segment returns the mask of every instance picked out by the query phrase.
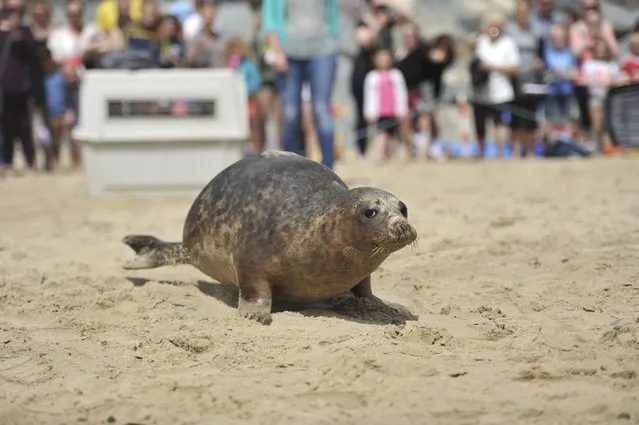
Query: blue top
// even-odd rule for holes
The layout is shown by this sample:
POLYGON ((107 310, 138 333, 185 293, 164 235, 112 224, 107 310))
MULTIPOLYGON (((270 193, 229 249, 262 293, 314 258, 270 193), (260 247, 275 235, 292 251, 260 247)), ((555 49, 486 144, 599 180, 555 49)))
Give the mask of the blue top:
MULTIPOLYGON (((548 45, 545 52, 545 61, 548 70, 557 69, 555 70, 566 72, 573 70, 577 67, 577 60, 571 51, 567 49, 558 50, 548 45)), ((556 95, 560 94, 564 95, 570 95, 573 91, 573 84, 571 80, 556 79, 549 85, 549 95, 556 95)))
POLYGON ((244 59, 240 62, 239 71, 243 76, 246 84, 249 97, 254 96, 261 87, 262 85, 262 80, 256 66, 250 59, 244 59))
POLYGON ((263 0, 262 12, 263 33, 276 33, 280 44, 285 53, 290 57, 300 59, 307 59, 318 56, 335 53, 340 32, 340 14, 338 0, 263 0))
POLYGON ((196 12, 195 8, 193 6, 190 1, 186 0, 177 0, 170 4, 167 10, 168 14, 175 17, 183 24, 187 17, 196 12))

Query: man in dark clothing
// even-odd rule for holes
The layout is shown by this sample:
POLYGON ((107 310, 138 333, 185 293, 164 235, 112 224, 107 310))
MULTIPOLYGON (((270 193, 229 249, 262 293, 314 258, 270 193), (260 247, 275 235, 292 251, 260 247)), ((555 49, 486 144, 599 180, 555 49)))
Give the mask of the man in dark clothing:
POLYGON ((6 50, 0 81, 2 96, 2 110, 0 114, 0 129, 3 141, 2 146, 2 162, 4 167, 11 167, 13 163, 14 144, 16 138, 21 140, 27 164, 31 170, 35 165, 35 148, 32 133, 29 109, 29 101, 33 93, 40 92, 36 89, 44 81, 36 81, 42 74, 40 70, 41 65, 35 53, 35 42, 31 31, 25 26, 20 25, 20 15, 18 9, 7 6, 0 8, 0 52, 6 50))

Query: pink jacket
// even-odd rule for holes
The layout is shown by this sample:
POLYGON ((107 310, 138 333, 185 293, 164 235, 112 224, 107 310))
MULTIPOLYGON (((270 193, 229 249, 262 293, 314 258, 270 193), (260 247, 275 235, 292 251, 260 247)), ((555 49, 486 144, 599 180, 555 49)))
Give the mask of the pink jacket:
MULTIPOLYGON (((379 111, 380 107, 379 102, 380 95, 379 91, 380 71, 372 70, 366 75, 364 86, 364 115, 366 119, 373 120, 379 118, 379 111)), ((389 75, 393 84, 395 97, 395 109, 397 117, 405 116, 408 112, 408 94, 405 80, 401 72, 396 69, 390 69, 389 75)))

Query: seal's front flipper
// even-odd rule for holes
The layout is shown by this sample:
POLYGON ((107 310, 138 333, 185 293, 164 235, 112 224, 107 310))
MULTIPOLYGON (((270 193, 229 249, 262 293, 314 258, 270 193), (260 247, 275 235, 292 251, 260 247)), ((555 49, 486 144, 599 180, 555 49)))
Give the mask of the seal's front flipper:
POLYGON ((371 284, 371 277, 368 276, 350 290, 358 298, 367 300, 374 306, 380 307, 383 309, 390 309, 404 320, 409 320, 414 321, 418 320, 418 316, 415 315, 402 305, 394 303, 387 303, 382 300, 373 294, 371 284))
POLYGON ((129 235, 123 238, 123 242, 133 249, 137 255, 133 260, 126 262, 123 266, 124 269, 147 269, 165 266, 170 266, 188 263, 188 256, 182 244, 183 243, 171 243, 162 241, 152 236, 146 235, 129 235))
POLYGON ((260 280, 244 280, 240 278, 239 284, 240 290, 238 305, 238 312, 241 316, 258 322, 265 325, 270 325, 272 322, 271 309, 272 311, 272 297, 270 287, 267 282, 260 280))

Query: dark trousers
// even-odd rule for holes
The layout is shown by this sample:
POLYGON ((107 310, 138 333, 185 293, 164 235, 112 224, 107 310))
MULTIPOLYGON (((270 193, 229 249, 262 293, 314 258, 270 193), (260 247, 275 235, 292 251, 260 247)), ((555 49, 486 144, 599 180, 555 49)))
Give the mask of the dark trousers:
POLYGON ((355 123, 356 141, 358 149, 361 155, 365 155, 366 154, 368 142, 367 137, 367 123, 364 114, 364 83, 362 79, 361 85, 359 81, 353 83, 352 91, 352 95, 355 102, 356 109, 355 114, 355 123))
POLYGON ((2 136, 2 162, 7 165, 13 165, 14 155, 14 146, 16 139, 20 140, 27 163, 30 168, 35 167, 35 149, 31 125, 29 106, 29 99, 27 95, 11 95, 5 94, 3 97, 3 112, 0 118, 0 129, 2 136))
POLYGON ((486 127, 486 121, 491 120, 495 126, 502 124, 502 115, 503 113, 501 109, 504 105, 489 105, 476 103, 472 102, 473 110, 475 131, 478 139, 483 142, 485 141, 487 128, 486 127))
POLYGON ((574 86, 574 93, 577 101, 579 112, 579 119, 581 128, 585 131, 589 131, 591 128, 589 104, 589 92, 587 86, 574 86))

